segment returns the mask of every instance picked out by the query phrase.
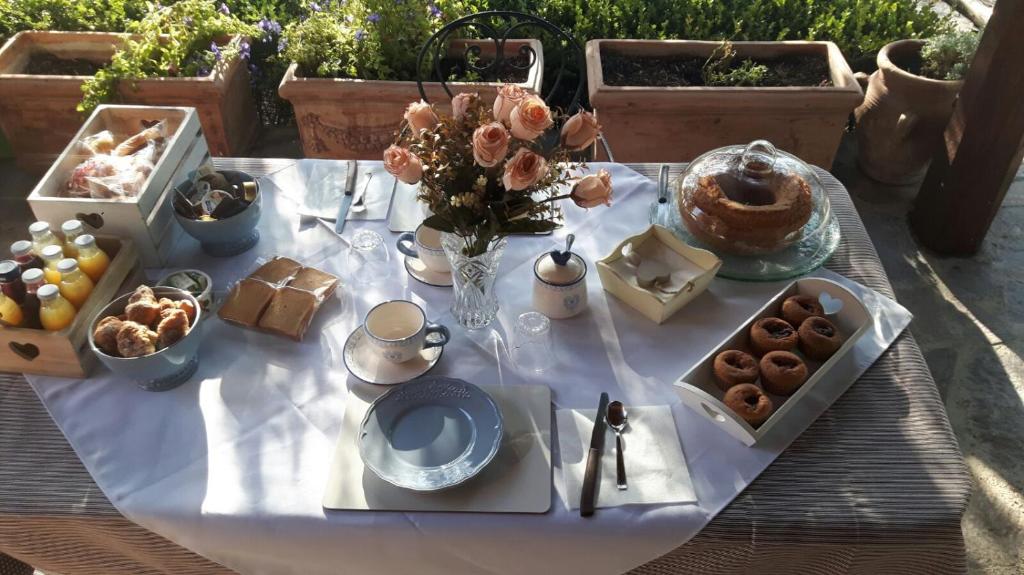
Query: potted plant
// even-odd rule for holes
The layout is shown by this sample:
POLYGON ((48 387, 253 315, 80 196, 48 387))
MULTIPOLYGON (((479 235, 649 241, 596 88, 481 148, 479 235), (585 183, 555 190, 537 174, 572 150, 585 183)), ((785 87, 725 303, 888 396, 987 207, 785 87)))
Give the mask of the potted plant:
POLYGON ((788 41, 784 42, 717 42, 682 40, 592 40, 586 45, 590 102, 608 128, 604 133, 619 162, 668 162, 689 161, 709 149, 763 138, 815 165, 830 168, 849 115, 862 99, 863 93, 839 49, 831 42, 788 41))
MULTIPOLYGON (((417 60, 419 49, 444 22, 465 13, 468 3, 458 0, 427 2, 423 0, 349 0, 319 7, 304 20, 290 24, 285 31, 283 56, 292 62, 278 92, 293 105, 305 156, 318 158, 377 159, 393 140, 403 111, 409 102, 420 99, 417 82, 417 60)), ((508 40, 504 54, 510 55, 528 44, 536 56, 533 66, 518 79, 520 87, 538 93, 542 82, 543 59, 539 42, 528 40, 508 40)), ((453 58, 462 58, 468 45, 474 44, 480 48, 479 58, 493 57, 495 48, 492 41, 453 40, 448 49, 453 58)), ((479 92, 485 99, 492 100, 499 84, 450 82, 452 92, 479 92)), ((446 102, 450 99, 439 83, 428 83, 425 87, 430 102, 446 102)))
POLYGON ((962 85, 962 81, 978 43, 978 34, 972 31, 947 33, 927 40, 900 40, 884 46, 877 55, 878 70, 871 75, 864 103, 855 112, 859 153, 858 164, 865 174, 878 181, 891 184, 904 184, 919 181, 927 170, 933 151, 952 113, 955 99, 962 85))
POLYGON ((238 155, 246 150, 257 134, 258 125, 247 66, 251 51, 250 38, 260 37, 260 30, 232 16, 224 4, 217 5, 213 0, 182 0, 171 5, 157 8, 140 21, 128 26, 131 33, 113 54, 110 62, 85 82, 80 110, 89 111, 100 103, 116 102, 129 104, 185 106, 196 108, 212 154, 218 156, 238 155))
POLYGON ((591 147, 601 129, 590 112, 579 112, 568 119, 552 112, 539 96, 528 94, 518 85, 503 85, 493 103, 474 93, 458 93, 451 102, 452 115, 439 114, 434 106, 416 101, 406 107, 398 141, 383 153, 385 168, 403 182, 419 185, 418 199, 428 207, 431 214, 422 224, 441 232, 441 244, 450 265, 453 282, 452 313, 460 325, 473 330, 487 325, 497 316, 498 302, 493 288, 498 266, 509 235, 550 232, 558 226, 554 203, 568 198, 584 209, 609 204, 612 191, 610 175, 604 169, 574 182, 570 193, 560 193, 570 185, 570 173, 579 167, 570 162, 570 153, 591 147))

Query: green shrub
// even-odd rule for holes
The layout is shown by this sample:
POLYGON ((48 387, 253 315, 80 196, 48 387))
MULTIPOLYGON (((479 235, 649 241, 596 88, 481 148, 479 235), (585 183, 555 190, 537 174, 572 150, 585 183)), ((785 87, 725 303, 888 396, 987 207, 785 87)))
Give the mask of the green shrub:
POLYGON ((922 65, 921 70, 922 74, 931 78, 946 80, 961 80, 965 75, 978 45, 979 35, 971 30, 964 32, 954 32, 933 37, 927 40, 921 50, 922 65))
POLYGON ((139 19, 148 12, 146 0, 0 0, 0 41, 22 30, 104 31, 123 31, 129 22, 139 19))
POLYGON ((701 69, 704 85, 711 86, 754 87, 763 85, 768 69, 766 65, 756 63, 749 59, 744 60, 737 65, 733 66, 736 56, 736 51, 731 42, 727 40, 717 46, 701 69))

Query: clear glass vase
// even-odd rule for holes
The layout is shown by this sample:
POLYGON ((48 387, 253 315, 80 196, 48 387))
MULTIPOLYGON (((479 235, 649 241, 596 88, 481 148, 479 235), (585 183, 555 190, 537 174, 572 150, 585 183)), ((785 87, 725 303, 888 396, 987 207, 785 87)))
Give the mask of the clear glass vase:
POLYGON ((453 282, 453 295, 450 309, 457 322, 466 329, 479 329, 487 326, 496 318, 499 306, 495 289, 495 281, 500 260, 507 245, 507 239, 503 238, 490 244, 486 252, 472 257, 465 255, 464 249, 469 242, 465 238, 448 233, 441 233, 441 243, 451 266, 453 282))

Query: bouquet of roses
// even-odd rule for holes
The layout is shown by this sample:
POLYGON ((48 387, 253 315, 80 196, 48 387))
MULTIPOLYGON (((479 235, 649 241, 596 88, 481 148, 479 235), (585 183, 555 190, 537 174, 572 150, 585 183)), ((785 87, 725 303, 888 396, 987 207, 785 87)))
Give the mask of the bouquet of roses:
POLYGON ((421 101, 408 105, 397 142, 384 152, 385 169, 405 183, 421 183, 418 199, 428 205, 432 213, 423 223, 429 227, 458 236, 464 240, 463 254, 472 257, 482 254, 497 241, 512 234, 548 232, 558 227, 552 203, 569 198, 579 207, 588 208, 608 204, 612 193, 610 175, 604 170, 575 181, 570 175, 581 165, 571 162, 570 153, 592 146, 601 129, 592 113, 581 111, 569 117, 554 114, 540 97, 528 93, 516 85, 500 86, 493 105, 488 105, 475 93, 461 93, 452 98, 452 116, 441 115, 430 105, 421 101), (557 191, 569 188, 572 192, 560 195, 557 191))

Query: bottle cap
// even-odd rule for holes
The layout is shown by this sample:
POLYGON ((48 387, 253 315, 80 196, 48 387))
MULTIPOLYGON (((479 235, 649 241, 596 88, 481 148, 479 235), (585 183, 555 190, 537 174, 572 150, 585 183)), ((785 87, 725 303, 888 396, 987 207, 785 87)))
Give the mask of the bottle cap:
POLYGON ((66 235, 71 234, 77 233, 81 233, 84 229, 81 221, 76 219, 72 219, 64 222, 61 227, 62 232, 66 235))
POLYGON ((29 226, 29 230, 31 234, 35 235, 50 231, 50 227, 49 223, 42 221, 38 221, 33 223, 29 226))
POLYGON ((17 263, 11 260, 0 261, 0 282, 5 283, 15 281, 20 277, 20 269, 17 263))
POLYGON ((61 256, 63 253, 62 247, 58 245, 50 245, 42 248, 42 257, 48 259, 53 259, 61 256))
POLYGON ((20 240, 15 242, 11 246, 11 252, 16 258, 26 256, 31 253, 32 245, 30 241, 24 240, 20 240))
POLYGON ((76 260, 69 258, 65 258, 58 262, 57 266, 57 270, 63 274, 71 273, 78 269, 78 264, 76 260))
POLYGON ((55 300, 59 295, 59 290, 57 286, 53 284, 45 284, 37 289, 37 297, 42 301, 55 300))
POLYGON ((21 276, 22 281, 27 285, 30 284, 35 284, 44 281, 44 271, 38 268, 30 268, 24 272, 21 276))
POLYGON ((93 235, 89 234, 84 234, 76 237, 73 243, 80 248, 85 248, 95 244, 95 239, 93 235))

